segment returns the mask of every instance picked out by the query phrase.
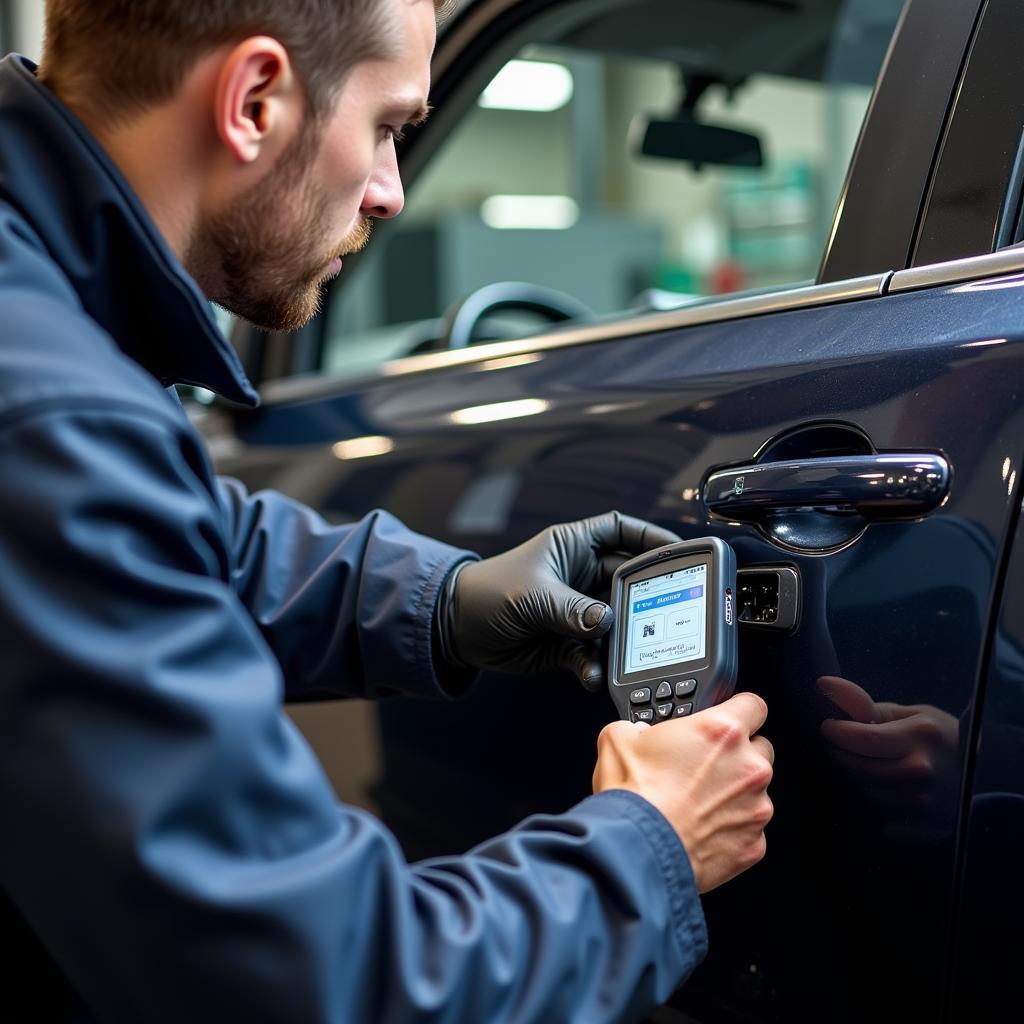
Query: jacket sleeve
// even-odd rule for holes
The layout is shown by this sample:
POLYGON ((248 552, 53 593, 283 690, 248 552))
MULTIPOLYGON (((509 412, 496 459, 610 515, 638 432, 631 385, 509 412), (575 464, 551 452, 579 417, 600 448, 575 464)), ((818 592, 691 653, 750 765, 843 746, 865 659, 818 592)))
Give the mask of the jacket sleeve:
POLYGON ((629 793, 606 792, 556 816, 536 818, 461 857, 409 866, 389 833, 369 815, 338 805, 312 753, 281 711, 282 681, 277 661, 228 580, 230 566, 217 501, 196 472, 197 445, 144 410, 64 408, 5 425, 0 437, 0 635, 6 665, 0 695, 0 815, 6 824, 0 851, 0 882, 101 1020, 115 1022, 281 1022, 499 1024, 636 1021, 673 991, 705 952, 704 924, 686 854, 666 821, 651 805, 629 793))
POLYGON ((438 680, 431 648, 434 613, 441 585, 456 563, 477 556, 411 532, 388 513, 377 511, 354 525, 332 526, 314 511, 278 493, 265 490, 250 496, 238 481, 221 477, 217 482, 218 496, 225 516, 231 584, 282 666, 288 700, 310 693, 376 698, 399 694, 428 697, 457 696, 465 691, 472 678, 457 670, 438 680))

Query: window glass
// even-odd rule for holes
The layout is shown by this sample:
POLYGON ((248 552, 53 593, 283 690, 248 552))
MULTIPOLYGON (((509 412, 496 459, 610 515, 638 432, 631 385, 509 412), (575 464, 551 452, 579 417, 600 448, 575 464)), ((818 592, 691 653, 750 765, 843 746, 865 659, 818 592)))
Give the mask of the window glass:
POLYGON ((40 59, 42 48, 44 12, 44 5, 37 0, 5 0, 0 6, 0 31, 4 34, 1 42, 4 52, 14 50, 36 61, 40 59))
POLYGON ((0 53, 5 55, 14 49, 11 27, 11 7, 7 4, 0 4, 0 53))
POLYGON ((482 316, 471 342, 516 337, 549 330, 556 316, 608 317, 679 306, 716 296, 812 282, 817 272, 834 211, 879 70, 901 11, 903 0, 834 0, 808 5, 761 0, 627 0, 577 6, 578 15, 536 32, 536 39, 511 54, 492 54, 491 84, 480 94, 464 98, 465 112, 411 188, 405 212, 336 283, 326 310, 325 370, 357 374, 391 358, 447 347, 444 314, 477 289, 499 282, 527 282, 569 296, 565 309, 550 315, 516 308, 482 316))

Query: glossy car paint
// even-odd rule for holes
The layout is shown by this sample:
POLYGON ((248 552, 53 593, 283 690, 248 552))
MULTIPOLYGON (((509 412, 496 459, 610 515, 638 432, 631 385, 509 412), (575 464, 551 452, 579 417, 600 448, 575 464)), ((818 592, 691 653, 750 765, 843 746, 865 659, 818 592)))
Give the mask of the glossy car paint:
MULTIPOLYGON (((711 533, 733 544, 740 567, 781 562, 798 567, 803 583, 802 619, 792 636, 749 629, 741 638, 739 686, 762 693, 772 709, 767 731, 778 752, 769 856, 757 869, 706 898, 712 954, 675 1003, 700 1020, 935 1019, 942 1009, 955 882, 960 795, 989 615, 1014 500, 1002 471, 1008 457, 1017 465, 1024 440, 1022 275, 582 346, 339 387, 336 394, 269 407, 238 430, 250 453, 221 467, 255 485, 275 485, 344 520, 382 505, 426 533, 491 555, 551 524, 612 508, 653 519, 689 538, 711 533), (702 482, 713 468, 751 459, 765 443, 792 428, 815 422, 845 423, 865 433, 878 450, 942 452, 954 469, 947 503, 923 521, 874 524, 853 544, 829 556, 800 555, 767 542, 752 526, 711 522, 700 500, 702 482), (819 730, 824 719, 841 716, 814 681, 834 674, 854 680, 877 700, 937 707, 960 723, 948 760, 951 776, 931 805, 920 808, 835 761, 819 730), (351 460, 339 442, 368 436, 388 438, 387 454, 351 460)), ((465 847, 533 811, 558 809, 588 793, 596 733, 615 714, 607 698, 586 696, 565 678, 519 679, 488 676, 462 705, 436 706, 396 702, 381 708, 387 771, 378 793, 387 819, 414 857, 465 847)))
POLYGON ((954 936, 952 1019, 1012 1020, 1020 1013, 1019 960, 1021 950, 1020 923, 1024 916, 1024 893, 1019 870, 1024 858, 1024 684, 1024 520, 1020 516, 1020 493, 1015 484, 1021 473, 1020 455, 1005 464, 1008 491, 1017 491, 1017 528, 990 652, 982 712, 976 716, 973 743, 979 748, 969 785, 970 800, 965 810, 966 831, 964 872, 954 936))

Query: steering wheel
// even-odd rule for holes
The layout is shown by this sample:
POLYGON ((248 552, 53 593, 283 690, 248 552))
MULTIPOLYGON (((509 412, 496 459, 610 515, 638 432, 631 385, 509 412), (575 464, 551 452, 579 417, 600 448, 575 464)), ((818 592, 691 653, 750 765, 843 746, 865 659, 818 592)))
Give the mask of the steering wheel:
POLYGON ((593 317, 592 311, 577 299, 552 289, 524 282, 498 282, 484 286, 453 305, 444 316, 436 348, 442 350, 464 349, 474 343, 481 324, 489 314, 506 309, 522 310, 536 313, 555 323, 579 320, 586 321, 593 317))

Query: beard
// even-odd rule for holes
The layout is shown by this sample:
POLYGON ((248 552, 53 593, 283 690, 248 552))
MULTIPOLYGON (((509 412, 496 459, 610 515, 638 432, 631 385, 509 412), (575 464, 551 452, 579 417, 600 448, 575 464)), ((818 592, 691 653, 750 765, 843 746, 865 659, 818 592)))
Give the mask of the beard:
POLYGON ((226 209, 201 226, 185 260, 188 269, 206 267, 211 273, 194 273, 198 280, 216 280, 219 287, 204 290, 212 301, 263 330, 286 332, 300 329, 320 312, 325 284, 335 275, 328 268, 336 258, 359 251, 369 242, 372 221, 363 218, 345 238, 332 240, 326 228, 331 202, 326 192, 314 184, 309 172, 320 144, 318 134, 307 129, 289 153, 259 182, 242 193, 226 209))

